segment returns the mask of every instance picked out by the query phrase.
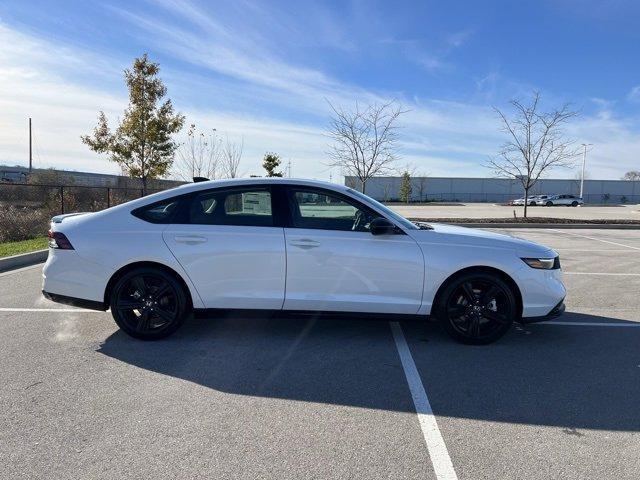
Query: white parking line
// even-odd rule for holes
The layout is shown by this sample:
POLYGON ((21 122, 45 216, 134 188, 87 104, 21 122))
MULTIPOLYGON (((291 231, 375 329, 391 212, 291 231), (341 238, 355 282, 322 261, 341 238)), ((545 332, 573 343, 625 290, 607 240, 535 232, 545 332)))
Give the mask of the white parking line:
POLYGON ((572 232, 570 232, 554 229, 548 229, 551 231, 579 237, 588 239, 604 243, 610 244, 627 248, 636 250, 640 250, 640 247, 636 247, 623 244, 606 240, 604 240, 584 235, 577 234, 572 232))
MULTIPOLYGON (((603 248, 597 249, 586 249, 566 247, 553 247, 553 249, 557 251, 578 252, 585 252, 592 253, 590 252, 607 253, 622 253, 620 252, 631 253, 628 249, 603 248)), ((541 240, 541 243, 544 243, 544 240, 541 240)))
POLYGON ((573 326, 583 326, 606 327, 640 327, 640 322, 630 323, 610 322, 612 323, 602 322, 570 322, 554 321, 552 320, 550 321, 539 322, 538 324, 545 325, 573 326))
POLYGON ((455 471, 445 443, 439 429, 425 390, 401 328, 398 322, 389 322, 412 397, 416 411, 437 480, 457 480, 457 476, 455 471))
POLYGON ((62 308, 20 308, 0 307, 0 312, 45 312, 68 313, 104 313, 103 311, 75 308, 68 309, 62 308))
POLYGON ((595 272, 563 272, 564 275, 590 275, 613 276, 640 276, 640 273, 617 273, 595 272))

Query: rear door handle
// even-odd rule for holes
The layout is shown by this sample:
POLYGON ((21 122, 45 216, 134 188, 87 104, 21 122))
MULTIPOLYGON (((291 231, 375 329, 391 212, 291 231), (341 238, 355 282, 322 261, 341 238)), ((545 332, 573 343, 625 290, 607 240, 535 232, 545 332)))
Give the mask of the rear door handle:
POLYGON ((299 247, 304 249, 308 249, 315 248, 319 246, 320 246, 320 242, 316 241, 312 239, 304 238, 301 239, 291 240, 290 245, 299 247))
POLYGON ((194 244, 203 243, 207 241, 207 238, 203 236, 195 235, 176 235, 175 237, 174 235, 174 239, 177 243, 194 244))

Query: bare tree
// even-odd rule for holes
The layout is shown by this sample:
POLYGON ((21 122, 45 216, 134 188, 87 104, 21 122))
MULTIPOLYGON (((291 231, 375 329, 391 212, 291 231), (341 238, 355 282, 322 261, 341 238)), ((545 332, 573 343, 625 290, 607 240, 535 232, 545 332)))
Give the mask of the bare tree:
POLYGON ((520 181, 525 192, 524 217, 528 216, 527 211, 529 191, 537 182, 544 173, 556 167, 572 167, 579 152, 573 141, 566 138, 562 129, 568 120, 578 115, 578 112, 572 111, 567 103, 559 109, 548 112, 540 112, 540 96, 538 92, 534 92, 531 102, 526 104, 514 99, 510 103, 515 112, 511 119, 502 111, 495 107, 494 108, 502 123, 502 129, 509 137, 495 157, 489 160, 487 165, 499 176, 514 178, 520 181))
POLYGON ((384 182, 383 189, 383 202, 387 202, 390 201, 391 183, 389 182, 384 182))
POLYGON ((223 152, 222 144, 222 140, 217 137, 215 128, 209 133, 198 131, 195 124, 191 124, 188 132, 187 141, 181 145, 178 151, 178 158, 174 165, 175 174, 184 180, 190 181, 195 177, 205 177, 211 179, 217 179, 220 175, 220 165, 223 152))
POLYGON ((374 176, 386 174, 392 170, 392 166, 397 158, 397 119, 404 111, 393 101, 382 104, 375 104, 362 108, 356 103, 354 111, 349 111, 335 107, 329 103, 333 113, 329 126, 328 135, 333 142, 328 153, 331 159, 329 166, 334 167, 340 167, 345 174, 356 177, 360 181, 362 193, 365 193, 367 181, 374 176))
POLYGON ((418 185, 419 202, 423 202, 425 201, 425 197, 427 184, 427 174, 423 173, 418 173, 416 177, 418 185))
POLYGON ((227 137, 222 156, 222 165, 223 175, 227 178, 236 178, 239 176, 238 172, 240 163, 242 158, 244 143, 244 139, 242 139, 240 143, 231 142, 227 137))
POLYGON ((345 185, 350 188, 355 189, 356 187, 356 183, 353 177, 346 177, 345 175, 345 185))
POLYGON ((622 180, 632 181, 636 181, 640 180, 640 171, 633 171, 633 170, 625 173, 625 174, 622 178, 622 180))

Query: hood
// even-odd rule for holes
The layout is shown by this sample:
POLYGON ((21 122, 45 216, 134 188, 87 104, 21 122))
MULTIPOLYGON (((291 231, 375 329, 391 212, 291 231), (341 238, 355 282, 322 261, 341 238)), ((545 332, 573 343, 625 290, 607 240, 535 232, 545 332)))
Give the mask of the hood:
POLYGON ((434 228, 431 230, 421 230, 411 231, 411 235, 421 244, 436 244, 455 245, 463 247, 475 247, 505 249, 514 251, 520 256, 543 257, 552 257, 558 254, 548 247, 531 241, 484 230, 443 224, 429 224, 434 228))

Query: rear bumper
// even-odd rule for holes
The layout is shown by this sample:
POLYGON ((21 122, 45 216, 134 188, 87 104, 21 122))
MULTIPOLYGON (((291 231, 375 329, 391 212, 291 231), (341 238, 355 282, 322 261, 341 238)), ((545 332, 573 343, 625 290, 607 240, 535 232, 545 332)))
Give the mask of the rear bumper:
POLYGON ((82 308, 94 310, 107 311, 107 306, 102 302, 101 302, 73 297, 58 294, 47 292, 43 290, 42 293, 44 297, 54 302, 72 306, 82 308))
POLYGON ((44 266, 42 277, 42 290, 52 295, 56 295, 60 298, 70 298, 85 299, 99 303, 104 302, 105 289, 109 279, 114 272, 94 262, 88 261, 79 255, 76 250, 50 249, 47 260, 44 266))
POLYGON ((564 303, 564 299, 562 299, 548 314, 543 316, 529 317, 523 317, 520 322, 521 323, 526 324, 540 322, 550 320, 559 316, 563 314, 566 308, 564 303))

